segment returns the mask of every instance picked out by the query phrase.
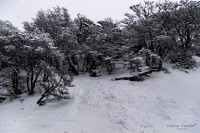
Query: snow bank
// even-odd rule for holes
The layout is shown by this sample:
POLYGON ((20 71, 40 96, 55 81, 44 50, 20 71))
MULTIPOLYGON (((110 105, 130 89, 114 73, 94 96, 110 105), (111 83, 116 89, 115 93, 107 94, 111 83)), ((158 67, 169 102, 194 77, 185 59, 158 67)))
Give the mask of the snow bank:
POLYGON ((130 74, 121 72, 121 73, 110 75, 105 75, 100 77, 92 78, 86 75, 77 76, 74 82, 76 87, 69 88, 70 93, 72 98, 69 100, 65 100, 58 102, 50 103, 42 107, 37 107, 36 102, 39 96, 30 97, 22 102, 18 100, 5 104, 6 103, 0 104, 0 133, 198 133, 200 130, 200 100, 199 96, 200 92, 200 69, 189 71, 189 74, 176 70, 170 70, 172 74, 166 74, 162 72, 153 74, 150 78, 142 82, 120 81, 111 81, 112 78, 126 76, 130 74))

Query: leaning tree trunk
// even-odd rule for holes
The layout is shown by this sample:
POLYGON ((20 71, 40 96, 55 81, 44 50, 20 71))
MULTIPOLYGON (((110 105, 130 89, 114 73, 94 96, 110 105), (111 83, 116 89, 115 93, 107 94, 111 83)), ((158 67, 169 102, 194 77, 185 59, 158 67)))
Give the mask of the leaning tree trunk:
POLYGON ((79 73, 73 62, 72 62, 70 58, 67 59, 67 60, 69 64, 69 68, 71 71, 73 73, 77 75, 79 75, 79 73))

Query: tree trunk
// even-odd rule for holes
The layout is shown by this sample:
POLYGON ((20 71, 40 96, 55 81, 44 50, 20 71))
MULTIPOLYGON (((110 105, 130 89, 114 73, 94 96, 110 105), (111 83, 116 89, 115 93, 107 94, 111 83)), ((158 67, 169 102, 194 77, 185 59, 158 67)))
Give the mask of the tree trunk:
POLYGON ((191 34, 190 36, 190 30, 188 28, 187 30, 186 33, 187 31, 186 41, 184 47, 185 52, 188 48, 190 44, 191 38, 190 39, 191 34))
POLYGON ((79 75, 78 71, 73 63, 69 57, 67 60, 69 64, 69 70, 73 73, 77 75, 79 75))
POLYGON ((17 95, 22 94, 21 90, 18 88, 19 84, 19 74, 18 76, 19 71, 18 68, 12 67, 13 71, 12 80, 12 87, 15 95, 16 94, 17 95))

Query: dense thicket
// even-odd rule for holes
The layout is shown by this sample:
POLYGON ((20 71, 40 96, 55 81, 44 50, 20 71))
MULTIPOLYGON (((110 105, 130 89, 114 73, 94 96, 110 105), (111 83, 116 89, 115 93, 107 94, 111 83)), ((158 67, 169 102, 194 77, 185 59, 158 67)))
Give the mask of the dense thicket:
POLYGON ((197 65, 192 58, 193 55, 200 55, 199 49, 200 29, 200 1, 193 1, 183 0, 179 2, 166 1, 162 3, 158 3, 146 1, 141 4, 131 6, 130 9, 133 12, 125 14, 125 18, 120 22, 116 22, 109 18, 99 21, 96 23, 89 19, 85 16, 80 14, 73 21, 70 17, 66 8, 55 7, 46 11, 40 10, 32 22, 24 22, 24 31, 19 30, 7 21, 0 21, 0 44, 1 80, 1 86, 7 89, 7 93, 1 95, 8 96, 12 96, 16 97, 21 94, 27 92, 30 96, 40 89, 42 96, 38 101, 38 104, 43 104, 52 97, 59 99, 62 98, 69 98, 66 86, 70 84, 73 79, 72 75, 77 75, 81 72, 88 72, 93 76, 99 76, 103 67, 109 73, 113 73, 116 64, 123 64, 133 71, 137 71, 142 72, 138 75, 143 75, 150 72, 162 70, 162 65, 164 61, 169 61, 177 67, 181 69, 186 69, 191 68, 197 65))

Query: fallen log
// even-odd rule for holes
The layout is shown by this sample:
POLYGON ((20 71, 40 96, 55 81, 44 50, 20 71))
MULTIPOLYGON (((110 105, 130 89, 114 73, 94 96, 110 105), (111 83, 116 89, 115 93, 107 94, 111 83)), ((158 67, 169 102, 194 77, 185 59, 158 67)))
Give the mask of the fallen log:
POLYGON ((150 74, 154 72, 158 72, 162 70, 159 69, 150 69, 150 70, 143 72, 141 72, 136 75, 130 77, 126 77, 116 78, 112 79, 112 81, 119 80, 123 80, 136 81, 143 81, 144 79, 143 78, 144 76, 149 77, 151 77, 147 74, 150 74))
POLYGON ((5 101, 7 97, 1 96, 0 97, 0 102, 4 101, 4 99, 5 101))

